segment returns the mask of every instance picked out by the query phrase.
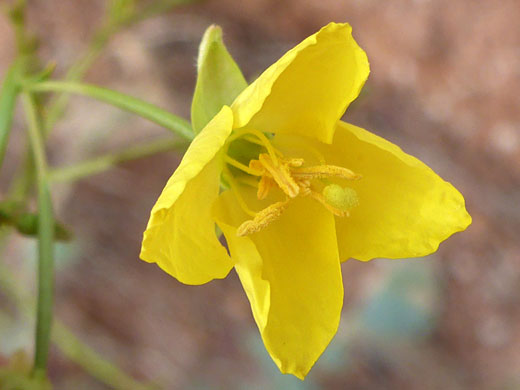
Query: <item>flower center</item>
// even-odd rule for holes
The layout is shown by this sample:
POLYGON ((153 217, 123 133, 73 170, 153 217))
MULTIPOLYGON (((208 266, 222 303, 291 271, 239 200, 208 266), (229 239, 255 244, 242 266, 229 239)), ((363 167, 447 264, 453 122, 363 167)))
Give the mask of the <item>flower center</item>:
POLYGON ((265 134, 256 130, 245 129, 233 134, 228 141, 225 159, 224 177, 235 194, 241 207, 252 219, 246 221, 237 229, 237 236, 243 236, 253 234, 263 229, 281 216, 291 200, 299 196, 308 196, 319 202, 329 211, 337 217, 347 217, 351 209, 357 206, 359 202, 356 191, 351 188, 332 183, 330 179, 337 178, 351 180, 361 179, 361 175, 357 174, 346 168, 333 165, 327 165, 322 155, 316 150, 309 150, 312 154, 316 155, 320 163, 316 165, 307 166, 304 159, 287 157, 273 146, 265 134), (280 189, 285 196, 285 200, 276 202, 257 212, 251 210, 238 190, 238 182, 254 187, 257 191, 257 198, 261 200, 266 198, 273 189, 280 189), (247 165, 230 156, 228 152, 230 143, 239 139, 247 141, 266 150, 260 153, 255 158, 250 159, 247 165), (233 175, 230 167, 243 173, 239 175, 233 175))

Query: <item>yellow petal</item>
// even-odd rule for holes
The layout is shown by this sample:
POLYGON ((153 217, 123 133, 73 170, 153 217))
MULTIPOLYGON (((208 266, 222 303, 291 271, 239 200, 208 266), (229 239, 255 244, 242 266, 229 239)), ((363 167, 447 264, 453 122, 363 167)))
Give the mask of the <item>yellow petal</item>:
POLYGON ((362 179, 347 184, 358 192, 359 205, 351 210, 349 218, 336 218, 336 226, 341 260, 346 260, 351 257, 361 260, 368 260, 379 257, 390 258, 399 258, 424 256, 436 251, 440 243, 454 233, 465 229, 471 222, 471 216, 466 212, 464 199, 458 190, 438 176, 434 171, 417 159, 405 153, 397 146, 365 130, 350 124, 339 121, 332 146, 324 145, 322 149, 329 163, 347 167, 362 175, 362 179))
POLYGON ((215 231, 215 226, 211 214, 212 205, 218 196, 220 176, 222 165, 221 149, 232 130, 233 116, 229 107, 224 106, 192 142, 179 166, 169 180, 152 210, 150 219, 144 235, 140 257, 147 262, 157 263, 162 269, 182 282, 188 284, 203 284, 215 278, 222 278, 226 276, 233 265, 225 249, 218 240, 215 231))
MULTIPOLYGON (((319 204, 308 198, 294 198, 282 216, 262 231, 246 237, 238 237, 236 233, 237 227, 248 218, 237 205, 235 195, 229 191, 222 194, 215 205, 216 220, 226 237, 236 269, 250 302, 255 319, 267 350, 282 372, 291 374, 303 379, 337 331, 343 300, 343 290, 340 266, 336 242, 333 216, 319 204)), ((251 189, 248 199, 251 203, 255 194, 251 189)))
POLYGON ((369 64, 365 53, 352 38, 350 25, 330 23, 289 51, 283 57, 270 67, 254 82, 240 94, 232 105, 235 118, 235 128, 246 126, 266 132, 297 134, 315 138, 323 142, 330 143, 332 139, 335 125, 350 104, 358 95, 369 74, 369 64))

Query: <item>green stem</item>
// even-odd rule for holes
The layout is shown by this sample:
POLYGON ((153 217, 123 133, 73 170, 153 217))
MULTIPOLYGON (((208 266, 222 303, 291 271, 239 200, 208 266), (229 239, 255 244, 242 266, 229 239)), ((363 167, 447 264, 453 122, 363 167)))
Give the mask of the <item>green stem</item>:
MULTIPOLYGON (((86 345, 75 335, 58 319, 54 319, 52 337, 52 341, 63 354, 69 359, 77 364, 96 379, 115 389, 142 390, 149 390, 155 388, 153 385, 146 385, 138 382, 86 345)), ((33 301, 32 297, 20 288, 20 283, 17 283, 14 276, 6 266, 0 263, 0 288, 5 295, 13 302, 25 317, 30 318, 33 305, 33 301)))
POLYGON ((20 61, 16 61, 8 70, 5 77, 0 94, 0 168, 2 165, 9 138, 17 95, 19 91, 18 82, 18 78, 20 71, 20 61))
POLYGON ((29 147, 24 152, 24 156, 22 159, 21 166, 19 166, 8 189, 7 195, 8 199, 17 200, 22 202, 26 202, 31 192, 33 184, 35 180, 34 163, 34 159, 30 149, 30 145, 26 145, 29 147))
POLYGON ((117 164, 150 156, 163 152, 169 151, 177 148, 186 145, 186 141, 173 140, 169 139, 161 139, 131 147, 117 153, 104 155, 73 165, 62 168, 56 168, 50 171, 50 180, 54 182, 69 182, 100 173, 110 169, 117 164))
POLYGON ((141 116, 170 130, 180 136, 188 140, 192 140, 194 136, 189 122, 158 107, 133 97, 108 89, 89 84, 72 82, 54 81, 45 81, 26 85, 24 87, 27 91, 37 92, 61 92, 72 93, 81 95, 96 99, 141 116))
POLYGON ((22 100, 28 121, 28 131, 36 169, 38 202, 38 293, 34 371, 34 375, 45 375, 47 363, 51 332, 53 304, 54 282, 54 260, 53 256, 54 222, 48 179, 48 172, 41 127, 35 103, 32 96, 25 91, 22 95, 22 100))
MULTIPOLYGON (((40 62, 36 54, 37 44, 36 37, 30 34, 26 28, 26 10, 27 0, 14 0, 8 8, 8 16, 13 27, 15 38, 15 43, 17 50, 17 58, 18 74, 16 78, 18 93, 20 92, 20 81, 32 70, 40 68, 40 62)), ((17 170, 14 175, 13 183, 9 188, 8 197, 19 200, 24 201, 30 191, 34 174, 34 166, 32 156, 28 147, 23 165, 23 174, 17 170)))
POLYGON ((30 39, 25 28, 25 22, 26 20, 25 11, 27 0, 15 0, 9 9, 8 16, 13 26, 15 42, 17 50, 19 56, 31 55, 33 47, 30 42, 30 39))

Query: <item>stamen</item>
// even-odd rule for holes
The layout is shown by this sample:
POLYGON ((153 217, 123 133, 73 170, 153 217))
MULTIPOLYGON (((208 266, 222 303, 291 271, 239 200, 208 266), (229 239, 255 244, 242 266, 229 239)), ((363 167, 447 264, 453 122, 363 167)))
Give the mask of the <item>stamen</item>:
POLYGON ((346 168, 332 165, 320 165, 316 166, 301 168, 295 168, 292 172, 293 176, 298 179, 313 179, 317 178, 338 177, 349 180, 356 180, 361 178, 362 176, 346 168))
POLYGON ((290 167, 295 168, 301 167, 304 163, 304 159, 302 158, 285 158, 281 160, 290 167))
POLYGON ((282 215, 291 199, 299 196, 309 196, 321 203, 332 214, 339 217, 349 216, 350 210, 358 205, 359 201, 355 190, 348 187, 343 188, 331 182, 330 178, 340 178, 350 180, 360 179, 362 176, 346 168, 333 165, 327 165, 324 158, 318 150, 304 142, 301 146, 315 156, 321 165, 313 166, 304 166, 305 162, 304 158, 285 157, 279 150, 275 149, 266 135, 258 130, 250 129, 243 129, 235 132, 228 140, 226 145, 227 149, 230 143, 241 137, 247 141, 265 148, 268 153, 260 153, 257 159, 250 159, 248 166, 229 156, 226 149, 224 173, 241 209, 252 218, 240 225, 237 231, 237 236, 243 236, 255 233, 263 229, 282 215), (273 188, 277 187, 285 193, 287 197, 285 201, 274 203, 259 212, 255 212, 250 209, 238 189, 237 181, 257 189, 257 198, 261 200, 265 199, 273 188), (238 176, 234 178, 228 165, 232 166, 247 174, 238 176), (313 186, 314 179, 322 182, 319 188, 323 188, 323 191, 317 191, 313 186))
POLYGON ((238 131, 230 137, 229 137, 227 142, 228 144, 242 136, 246 134, 250 134, 258 138, 261 143, 266 149, 268 153, 271 157, 275 165, 278 165, 278 160, 276 155, 276 151, 268 139, 265 134, 260 131, 253 129, 243 129, 238 131))
POLYGON ((311 185, 310 180, 301 180, 297 182, 300 188, 300 195, 305 196, 307 196, 311 194, 311 185))
POLYGON ((276 220, 280 217, 287 207, 289 200, 286 200, 281 202, 277 202, 271 205, 257 213, 253 220, 248 220, 241 224, 237 230, 237 235, 242 236, 249 235, 257 232, 263 229, 276 220))
POLYGON ((231 165, 238 169, 239 169, 251 175, 258 176, 262 176, 263 172, 255 169, 249 166, 249 167, 232 158, 227 155, 225 157, 225 162, 226 162, 231 165))
POLYGON ((278 165, 278 159, 276 155, 275 150, 271 143, 267 138, 264 133, 261 132, 257 130, 251 129, 253 130, 249 130, 252 134, 259 138, 259 140, 263 142, 266 149, 267 149, 268 153, 273 161, 274 165, 278 165))
POLYGON ((275 183, 273 179, 267 176, 262 176, 258 184, 257 197, 260 201, 266 198, 271 188, 275 187, 275 183))
POLYGON ((258 160, 251 160, 249 163, 249 168, 259 172, 262 172, 262 175, 264 175, 269 172, 267 172, 263 164, 258 160))
MULTIPOLYGON (((249 135, 246 135, 242 138, 245 140, 249 142, 260 146, 264 146, 264 143, 253 136, 249 135)), ((277 156, 283 157, 283 153, 277 149, 273 147, 273 149, 277 156)))
POLYGON ((288 196, 292 198, 296 197, 299 193, 299 187, 295 180, 294 180, 288 167, 286 164, 282 164, 279 166, 275 166, 269 155, 265 154, 259 154, 259 161, 272 176, 275 181, 278 185, 288 196))

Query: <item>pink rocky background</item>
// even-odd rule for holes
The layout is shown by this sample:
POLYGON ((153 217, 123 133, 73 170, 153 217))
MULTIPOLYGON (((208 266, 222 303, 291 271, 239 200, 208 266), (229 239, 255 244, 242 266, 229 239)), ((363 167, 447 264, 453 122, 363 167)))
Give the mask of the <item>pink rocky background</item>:
MULTIPOLYGON (((406 151, 422 159, 464 194, 474 222, 467 232, 453 236, 430 258, 404 261, 377 260, 367 264, 352 260, 344 263, 345 307, 339 333, 305 382, 280 375, 265 354, 244 293, 234 271, 227 279, 196 287, 182 285, 156 268, 138 260, 140 241, 152 204, 182 156, 172 153, 130 163, 73 185, 59 185, 54 192, 58 216, 74 230, 76 242, 58 247, 56 314, 92 347, 139 379, 155 381, 169 389, 520 389, 520 81, 520 3, 516 0, 394 0, 341 1, 333 0, 214 0, 183 6, 118 34, 86 77, 88 81, 138 96, 188 118, 191 95, 194 87, 197 46, 205 28, 213 22, 223 26, 226 44, 251 80, 289 48, 330 21, 348 21, 371 63, 371 75, 362 95, 344 118, 400 145, 406 151)), ((163 129, 91 100, 73 98, 67 116, 57 126, 48 145, 53 165, 66 164, 165 134, 163 129)), ((58 63, 58 75, 77 57, 100 21, 104 4, 101 0, 31 0, 29 26, 42 38, 41 57, 58 63)), ((53 348, 50 373, 57 389, 106 389, 53 348)), ((13 236, 2 256, 27 290, 33 289, 34 241, 13 236)), ((7 305, 15 319, 0 322, 0 355, 6 357, 19 347, 29 348, 33 329, 7 305)), ((23 150, 23 120, 19 115, 0 185, 0 198, 23 150)), ((14 53, 12 32, 6 19, 0 16, 0 76, 4 73, 14 53)))

